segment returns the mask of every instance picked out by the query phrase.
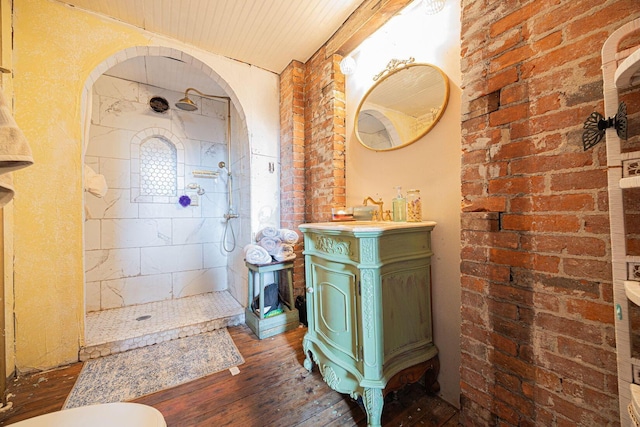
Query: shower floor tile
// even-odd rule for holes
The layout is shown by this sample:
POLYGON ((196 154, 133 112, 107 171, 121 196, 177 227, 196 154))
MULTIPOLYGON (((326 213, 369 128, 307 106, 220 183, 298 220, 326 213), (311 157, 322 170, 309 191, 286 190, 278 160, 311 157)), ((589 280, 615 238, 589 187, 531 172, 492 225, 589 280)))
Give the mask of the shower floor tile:
POLYGON ((178 338, 194 335, 225 327, 244 323, 244 309, 226 290, 177 299, 88 313, 85 322, 86 333, 85 346, 80 349, 80 361, 95 358, 178 338))

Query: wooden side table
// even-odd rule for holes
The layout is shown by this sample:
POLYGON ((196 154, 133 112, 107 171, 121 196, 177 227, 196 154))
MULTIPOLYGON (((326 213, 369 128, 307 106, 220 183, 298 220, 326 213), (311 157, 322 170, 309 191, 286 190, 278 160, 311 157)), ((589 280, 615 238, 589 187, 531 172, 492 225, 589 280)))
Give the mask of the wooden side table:
POLYGON ((261 339, 269 337, 299 327, 299 314, 294 304, 293 285, 293 261, 285 261, 283 262, 274 262, 267 264, 257 265, 245 262, 248 269, 248 302, 245 311, 245 322, 254 333, 261 339), (284 311, 280 314, 264 317, 264 295, 265 287, 269 284, 264 276, 268 274, 274 276, 274 281, 277 285, 281 296, 281 307, 284 311), (259 302, 257 312, 252 309, 253 300, 257 297, 259 302))

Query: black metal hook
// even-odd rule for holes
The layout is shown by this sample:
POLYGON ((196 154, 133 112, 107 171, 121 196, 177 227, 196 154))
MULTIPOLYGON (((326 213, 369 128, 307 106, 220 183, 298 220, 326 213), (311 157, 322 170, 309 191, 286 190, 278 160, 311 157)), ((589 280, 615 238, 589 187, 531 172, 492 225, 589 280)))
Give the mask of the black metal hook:
POLYGON ((583 147, 585 151, 599 143, 604 136, 608 128, 615 128, 619 138, 626 140, 627 138, 627 117, 626 104, 622 101, 619 105, 617 114, 613 117, 605 119, 600 113, 596 112, 591 113, 591 114, 584 123, 584 131, 582 137, 583 147))

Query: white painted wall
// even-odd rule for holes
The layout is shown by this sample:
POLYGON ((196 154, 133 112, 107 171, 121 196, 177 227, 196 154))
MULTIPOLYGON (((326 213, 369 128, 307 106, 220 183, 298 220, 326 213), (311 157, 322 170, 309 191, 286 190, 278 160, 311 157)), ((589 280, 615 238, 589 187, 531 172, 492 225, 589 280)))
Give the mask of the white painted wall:
POLYGON ((347 202, 349 206, 361 205, 366 196, 383 199, 385 210, 390 209, 396 186, 402 186, 404 192, 411 188, 421 189, 423 204, 423 219, 437 221, 432 237, 434 255, 432 263, 434 341, 439 349, 441 368, 439 378, 442 398, 459 407, 460 385, 460 216, 461 196, 460 167, 461 158, 460 99, 460 7, 458 2, 449 1, 442 12, 432 16, 425 14, 417 1, 391 20, 352 53, 358 65, 356 72, 346 78, 347 137, 346 160, 347 188, 347 202), (391 59, 407 59, 413 56, 416 61, 436 65, 449 76, 450 97, 447 109, 440 121, 427 135, 410 146, 387 152, 375 152, 362 147, 353 133, 355 112, 362 98, 373 83, 372 77, 384 69, 391 59))

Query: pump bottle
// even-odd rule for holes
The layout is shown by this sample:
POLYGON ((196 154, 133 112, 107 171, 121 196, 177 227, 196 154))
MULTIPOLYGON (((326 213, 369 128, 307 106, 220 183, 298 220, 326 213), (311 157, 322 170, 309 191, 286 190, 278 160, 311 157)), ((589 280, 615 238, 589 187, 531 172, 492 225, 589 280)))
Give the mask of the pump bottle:
POLYGON ((397 192, 397 196, 392 200, 393 216, 393 222, 402 222, 406 221, 406 200, 403 196, 401 192, 401 186, 396 187, 397 192))

